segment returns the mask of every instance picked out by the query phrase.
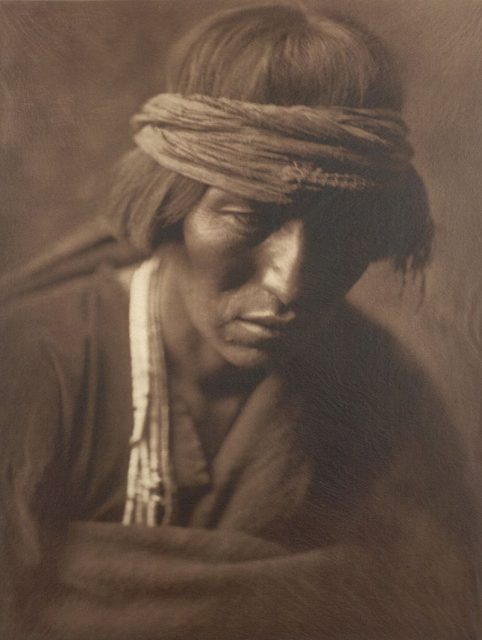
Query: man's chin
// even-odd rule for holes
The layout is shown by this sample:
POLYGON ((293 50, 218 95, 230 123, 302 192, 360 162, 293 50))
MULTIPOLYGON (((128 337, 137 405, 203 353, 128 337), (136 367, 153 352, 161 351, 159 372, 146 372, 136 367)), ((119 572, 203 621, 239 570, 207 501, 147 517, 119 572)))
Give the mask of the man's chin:
POLYGON ((235 366, 243 369, 256 368, 275 369, 290 360, 300 352, 301 343, 297 342, 282 340, 255 345, 251 345, 233 342, 225 342, 220 350, 221 355, 226 361, 235 366))
POLYGON ((270 364, 273 359, 268 350, 259 346, 249 345, 232 342, 225 342, 222 347, 221 354, 226 361, 235 366, 243 369, 256 368, 263 368, 270 364))

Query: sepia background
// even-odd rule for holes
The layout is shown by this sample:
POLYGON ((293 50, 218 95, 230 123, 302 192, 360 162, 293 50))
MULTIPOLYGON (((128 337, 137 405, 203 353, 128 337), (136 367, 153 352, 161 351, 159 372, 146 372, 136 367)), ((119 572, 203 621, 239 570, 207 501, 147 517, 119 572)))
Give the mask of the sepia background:
MULTIPOLYGON (((0 4, 0 116, 1 170, 0 226, 0 272, 8 272, 100 212, 96 201, 109 166, 130 145, 128 119, 145 98, 162 91, 166 52, 182 31, 218 7, 242 4, 225 0, 193 0, 135 1, 101 2, 4 2, 0 4)), ((306 0, 305 5, 322 11, 324 7, 354 17, 381 36, 396 56, 406 87, 406 117, 416 151, 416 164, 427 185, 437 232, 433 261, 427 272, 425 298, 421 303, 420 282, 407 282, 403 292, 400 280, 384 265, 374 265, 352 292, 352 298, 390 328, 403 340, 429 371, 465 441, 469 458, 472 482, 480 482, 482 400, 482 3, 474 0, 306 0)))

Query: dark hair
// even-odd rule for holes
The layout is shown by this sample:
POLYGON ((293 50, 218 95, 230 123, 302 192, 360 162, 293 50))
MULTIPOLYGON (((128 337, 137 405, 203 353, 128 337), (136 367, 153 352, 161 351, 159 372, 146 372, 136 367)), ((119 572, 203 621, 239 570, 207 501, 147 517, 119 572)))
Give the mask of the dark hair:
MULTIPOLYGON (((288 4, 250 6, 222 11, 204 21, 187 33, 173 50, 168 67, 167 91, 187 95, 196 93, 260 103, 317 105, 401 109, 402 101, 401 83, 385 50, 377 38, 346 18, 308 15, 301 7, 288 4)), ((201 198, 207 186, 163 168, 138 148, 123 157, 116 167, 108 209, 118 234, 145 251, 153 251, 163 240, 179 232, 180 222, 201 198)), ((372 259, 390 258, 398 269, 423 267, 428 258, 432 234, 432 225, 422 182, 414 171, 404 189, 390 189, 374 198, 360 198, 373 238, 372 259)))

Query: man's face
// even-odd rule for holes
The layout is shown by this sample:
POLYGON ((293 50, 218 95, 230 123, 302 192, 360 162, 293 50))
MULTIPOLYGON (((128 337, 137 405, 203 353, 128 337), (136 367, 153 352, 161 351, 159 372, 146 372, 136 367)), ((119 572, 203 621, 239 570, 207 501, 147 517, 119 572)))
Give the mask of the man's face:
POLYGON ((335 303, 341 299, 367 268, 368 258, 357 235, 342 221, 323 215, 319 203, 316 209, 300 202, 296 205, 281 206, 256 203, 213 187, 208 189, 199 203, 185 218, 183 226, 183 240, 175 250, 175 278, 182 306, 191 326, 212 349, 226 361, 240 367, 263 366, 274 360, 279 360, 301 347, 317 327, 323 325, 335 303))

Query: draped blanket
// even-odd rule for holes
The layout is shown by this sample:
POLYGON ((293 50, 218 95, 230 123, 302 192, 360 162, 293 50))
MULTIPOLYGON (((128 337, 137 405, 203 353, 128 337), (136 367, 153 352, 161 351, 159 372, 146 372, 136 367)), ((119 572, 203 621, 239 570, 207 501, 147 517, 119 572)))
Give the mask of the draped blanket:
MULTIPOLYGON (((0 353, 2 388, 0 479, 1 638, 8 640, 416 640, 477 640, 478 604, 470 502, 464 490, 462 460, 449 424, 420 373, 382 332, 353 310, 341 309, 329 335, 282 372, 266 379, 250 397, 209 470, 209 480, 192 505, 191 514, 183 526, 150 527, 121 525, 131 421, 126 302, 121 285, 108 273, 72 280, 66 259, 52 277, 58 284, 62 273, 70 274, 65 282, 24 297, 3 314, 0 353)), ((89 264, 89 249, 79 250, 89 264)))
POLYGON ((183 530, 168 528, 156 531, 123 527, 119 525, 83 523, 72 527, 60 561, 61 586, 42 605, 35 632, 53 640, 133 640, 156 639, 171 640, 223 638, 227 640, 320 639, 366 640, 432 638, 475 638, 469 630, 472 622, 453 611, 468 609, 462 598, 448 603, 449 611, 439 609, 441 594, 431 593, 431 578, 399 576, 394 567, 384 566, 386 559, 359 547, 338 545, 294 554, 275 544, 233 531, 183 530))

